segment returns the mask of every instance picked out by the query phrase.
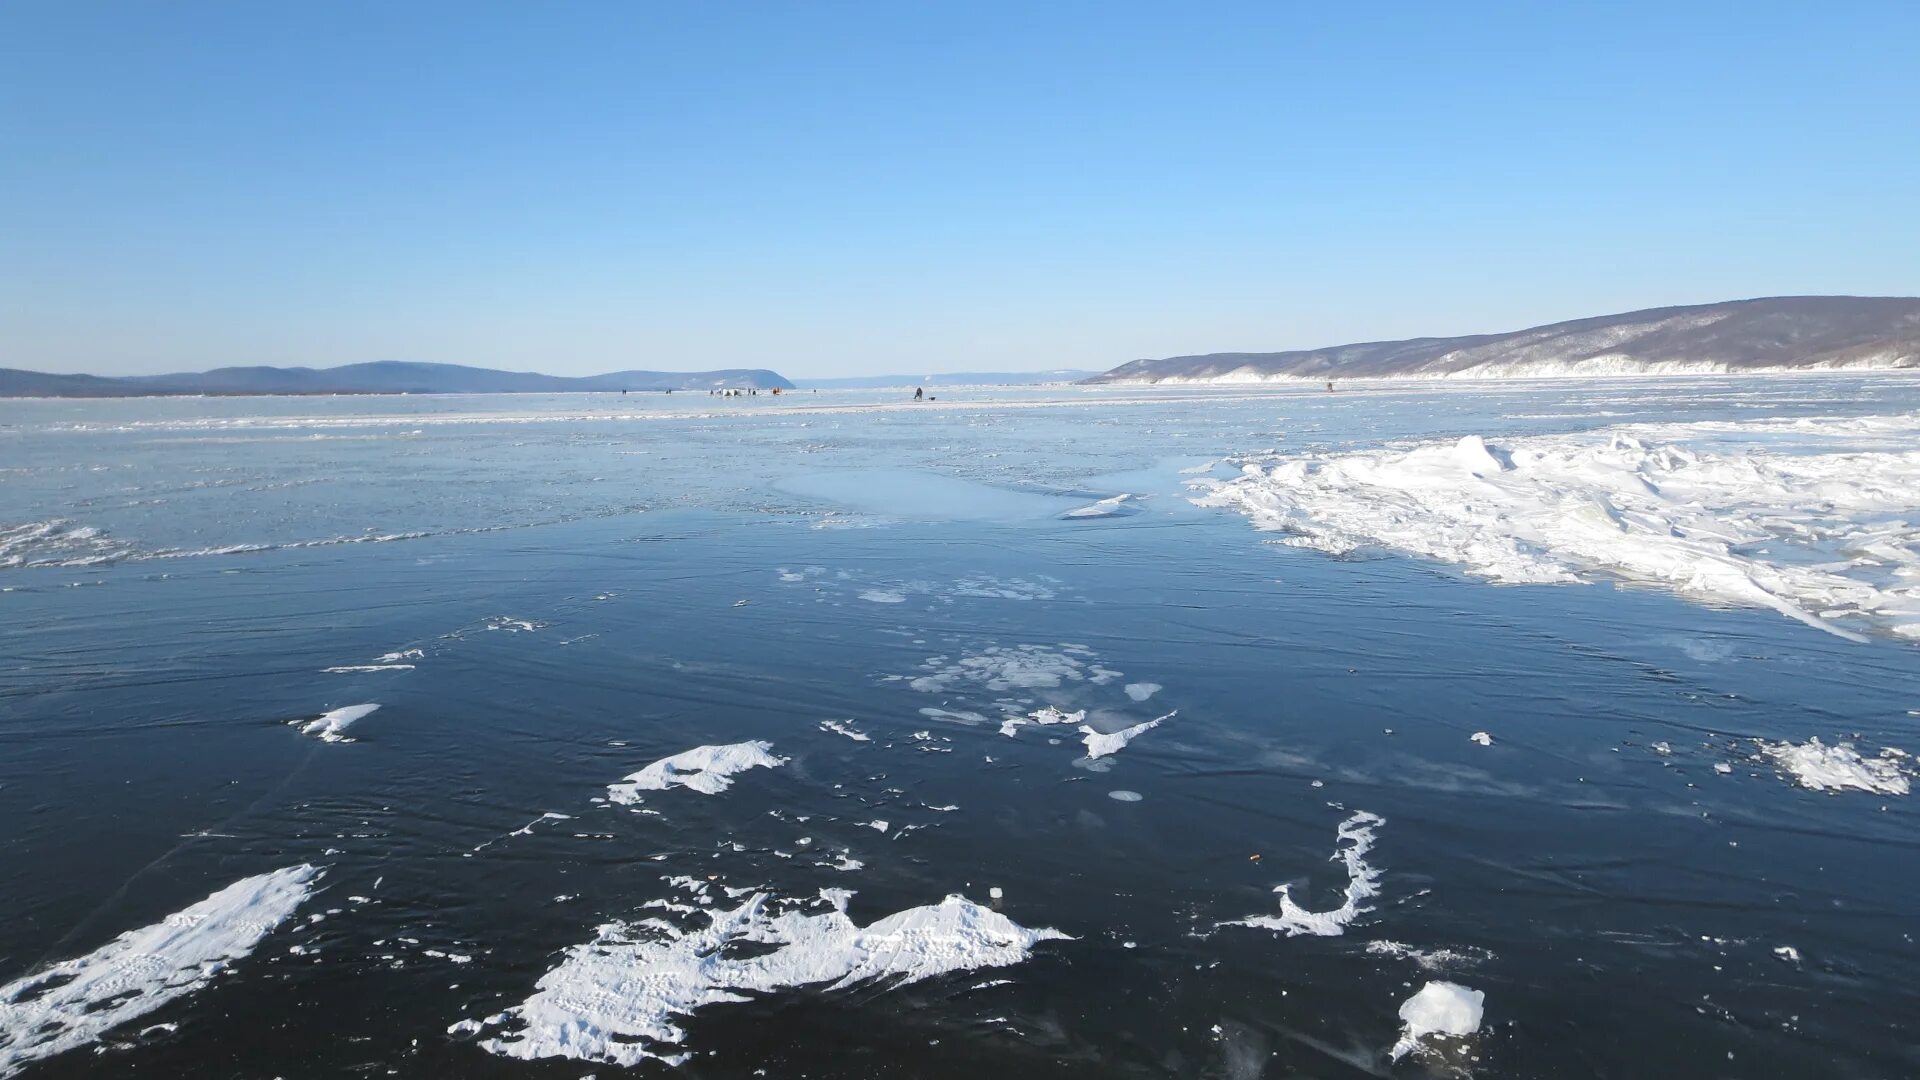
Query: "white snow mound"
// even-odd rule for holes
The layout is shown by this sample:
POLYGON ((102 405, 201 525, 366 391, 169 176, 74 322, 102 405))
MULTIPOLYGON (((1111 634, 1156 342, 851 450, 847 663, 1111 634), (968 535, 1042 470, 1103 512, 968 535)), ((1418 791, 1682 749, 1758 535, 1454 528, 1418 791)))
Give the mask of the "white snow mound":
POLYGON ((682 786, 707 795, 716 795, 732 786, 732 775, 756 767, 779 767, 790 759, 771 754, 772 743, 764 741, 749 741, 736 744, 701 746, 655 762, 609 787, 609 798, 615 803, 631 805, 641 801, 640 792, 682 786))
POLYGON ((733 909, 704 911, 710 924, 688 931, 661 920, 603 925, 593 941, 570 949, 562 963, 538 981, 535 993, 523 1003, 482 1021, 464 1021, 450 1028, 453 1033, 492 1032, 480 1045, 492 1053, 517 1059, 568 1058, 631 1066, 652 1058, 676 1065, 691 1058, 679 1020, 708 1005, 751 1000, 751 996, 807 986, 835 990, 884 979, 896 987, 952 972, 1007 966, 1024 961, 1038 942, 1068 937, 1055 929, 1025 930, 999 913, 954 894, 938 904, 907 909, 860 928, 839 908, 816 915, 797 910, 770 915, 770 898, 762 892, 733 909), (744 953, 729 948, 738 942, 776 947, 744 953))

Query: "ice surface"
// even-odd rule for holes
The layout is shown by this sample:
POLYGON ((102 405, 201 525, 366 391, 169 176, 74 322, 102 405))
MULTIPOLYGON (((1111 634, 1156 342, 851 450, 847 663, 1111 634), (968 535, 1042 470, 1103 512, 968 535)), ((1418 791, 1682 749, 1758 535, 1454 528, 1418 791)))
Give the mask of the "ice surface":
POLYGON ((1331 858, 1344 862, 1349 877, 1342 906, 1331 911, 1319 912, 1307 911, 1296 904, 1290 894, 1290 885, 1283 884, 1274 890, 1280 895, 1281 912, 1276 916, 1251 916, 1235 924, 1260 927, 1282 931, 1289 935, 1339 936, 1361 914, 1371 910, 1364 902, 1378 894, 1380 871, 1365 861, 1375 842, 1375 827, 1384 824, 1384 818, 1362 811, 1355 813, 1339 826, 1336 837, 1345 845, 1331 858))
POLYGON ((1582 434, 1522 437, 1491 445, 1478 436, 1401 448, 1246 459, 1238 478, 1193 480, 1208 491, 1195 502, 1243 511, 1260 527, 1292 533, 1291 543, 1339 554, 1377 545, 1463 566, 1471 573, 1502 583, 1580 582, 1606 575, 1664 587, 1690 599, 1767 608, 1856 641, 1865 628, 1920 639, 1920 415, 1842 420, 1763 421, 1621 426, 1582 434))
POLYGON ((352 725, 381 708, 376 702, 341 707, 325 713, 315 719, 306 722, 299 728, 302 734, 314 735, 324 741, 331 742, 352 741, 343 733, 352 725))
POLYGON ((907 909, 860 928, 844 913, 844 895, 821 894, 835 909, 818 915, 795 911, 774 915, 768 894, 756 894, 734 909, 702 911, 708 924, 689 931, 660 920, 603 925, 593 941, 570 949, 562 962, 538 981, 534 996, 487 1020, 456 1023, 451 1032, 497 1031, 480 1045, 497 1055, 521 1059, 568 1058, 631 1066, 651 1058, 678 1065, 691 1057, 680 1020, 704 1007, 794 988, 841 989, 882 980, 895 987, 953 972, 1008 966, 1024 961, 1038 942, 1067 937, 1056 929, 1025 930, 1002 915, 954 894, 939 904, 907 909), (757 946, 748 954, 737 949, 747 942, 757 946))
POLYGON ((1803 744, 1757 741, 1762 753, 1794 777, 1801 786, 1818 791, 1860 790, 1883 795, 1908 795, 1910 788, 1909 780, 1902 769, 1898 752, 1884 751, 1879 758, 1862 757, 1851 743, 1841 742, 1828 746, 1815 736, 1803 744))
POLYGON ((1158 692, 1163 689, 1162 684, 1148 682, 1126 684, 1123 689, 1127 696, 1135 702, 1145 702, 1158 692))
POLYGON ((673 786, 683 786, 707 795, 715 795, 729 788, 734 774, 756 767, 779 767, 790 759, 771 754, 772 743, 763 741, 750 741, 736 744, 701 746, 655 762, 609 787, 609 798, 616 803, 630 805, 640 802, 640 791, 666 789, 673 786))
POLYGON ((0 1076, 10 1076, 31 1062, 93 1043, 107 1032, 205 986, 232 963, 247 956, 267 934, 293 914, 323 872, 306 864, 240 880, 151 926, 127 932, 92 953, 57 964, 0 987, 0 1076))
POLYGON ((1437 980, 1426 983, 1417 993, 1402 1004, 1398 1014, 1403 1023, 1402 1035, 1390 1052, 1395 1061, 1412 1051, 1431 1048, 1424 1040, 1437 1036, 1462 1037, 1478 1032, 1483 1018, 1484 993, 1450 982, 1437 980))

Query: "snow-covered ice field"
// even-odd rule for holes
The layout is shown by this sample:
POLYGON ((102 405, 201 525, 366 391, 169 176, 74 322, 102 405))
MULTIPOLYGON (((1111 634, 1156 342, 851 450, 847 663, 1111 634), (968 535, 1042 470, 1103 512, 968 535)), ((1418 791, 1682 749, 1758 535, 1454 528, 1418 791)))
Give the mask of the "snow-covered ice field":
POLYGON ((1367 386, 945 388, 919 407, 886 390, 731 399, 670 395, 0 402, 0 896, 0 1075, 809 1076, 1910 1076, 1920 884, 1912 787, 1920 724, 1920 375, 1797 375, 1367 386))

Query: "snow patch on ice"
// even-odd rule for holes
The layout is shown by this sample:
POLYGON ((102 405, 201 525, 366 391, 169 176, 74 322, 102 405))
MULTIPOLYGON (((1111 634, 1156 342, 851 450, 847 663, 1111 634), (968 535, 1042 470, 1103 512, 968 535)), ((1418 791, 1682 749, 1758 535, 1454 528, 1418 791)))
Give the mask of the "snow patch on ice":
POLYGON ((1260 927, 1281 931, 1289 935, 1339 936, 1360 915, 1373 909, 1364 902, 1379 894, 1380 871, 1365 860, 1375 843, 1375 828, 1384 824, 1384 818, 1361 810, 1355 813, 1339 826, 1336 837, 1344 846, 1332 856, 1332 861, 1344 862, 1349 879, 1341 907, 1328 911, 1316 912, 1306 910, 1295 903, 1290 894, 1291 885, 1282 884, 1274 890, 1280 895, 1281 912, 1276 916, 1252 916, 1233 924, 1260 927))
POLYGON ((1068 937, 1054 929, 1029 930, 956 894, 939 904, 907 909, 861 928, 845 914, 843 898, 828 913, 769 913, 769 896, 759 893, 733 909, 704 911, 708 924, 688 931, 661 920, 603 925, 593 941, 570 949, 562 962, 538 981, 535 993, 524 1002, 482 1021, 464 1021, 448 1029, 454 1034, 497 1032, 479 1044, 496 1055, 527 1060, 558 1057, 633 1066, 651 1058, 678 1065, 692 1057, 680 1021, 705 1007, 798 988, 816 987, 831 991, 880 981, 893 988, 954 972, 1010 966, 1026 960, 1038 942, 1068 937), (740 945, 757 946, 749 956, 733 951, 740 945))
POLYGON ((1091 669, 1081 653, 1068 649, 1035 644, 1012 646, 989 646, 976 653, 954 658, 943 655, 930 658, 920 666, 926 674, 911 678, 908 685, 914 690, 931 693, 942 693, 971 684, 995 691, 1060 688, 1064 684, 1088 681, 1102 682, 1116 674, 1097 667, 1091 669))
POLYGON ((1905 754, 1885 749, 1878 758, 1863 758, 1851 743, 1844 742, 1828 745, 1813 737, 1803 744, 1757 741, 1762 753, 1779 767, 1792 775, 1801 786, 1818 791, 1860 790, 1883 795, 1908 795, 1911 783, 1900 765, 1905 754))
POLYGON ((1117 753, 1140 735, 1176 715, 1172 711, 1154 719, 1110 733, 1103 733, 1088 725, 1083 724, 1078 728, 1083 734, 1089 758, 1096 759, 1117 753))
POLYGON ((701 746, 655 762, 609 787, 609 799, 617 804, 630 805, 641 802, 639 792, 681 786, 708 795, 716 795, 730 787, 733 775, 755 767, 779 767, 790 759, 771 754, 772 743, 762 741, 749 741, 736 744, 701 746))
POLYGON ((267 934, 284 922, 307 897, 323 871, 311 865, 301 865, 240 880, 151 926, 127 932, 90 954, 56 964, 0 987, 0 1075, 10 1075, 33 1061, 92 1044, 109 1031, 202 988, 233 963, 249 955, 267 934))
POLYGON ((295 721, 291 723, 299 724, 301 733, 315 736, 326 742, 337 742, 352 741, 344 732, 353 724, 378 710, 381 706, 375 702, 341 707, 330 711, 307 722, 295 721))

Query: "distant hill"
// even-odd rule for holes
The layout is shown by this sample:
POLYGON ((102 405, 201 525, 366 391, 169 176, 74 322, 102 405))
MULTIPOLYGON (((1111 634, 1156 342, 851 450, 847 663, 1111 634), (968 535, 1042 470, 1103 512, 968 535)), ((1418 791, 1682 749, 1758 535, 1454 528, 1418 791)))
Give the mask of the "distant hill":
POLYGON ((1313 350, 1260 353, 1222 353, 1133 361, 1085 381, 1093 383, 1219 383, 1395 377, 1513 378, 1678 373, 1732 373, 1767 370, 1920 368, 1920 298, 1875 298, 1830 296, 1768 298, 1646 310, 1558 323, 1508 333, 1353 344, 1313 350))
POLYGON ((685 373, 631 370, 584 377, 566 377, 527 372, 510 372, 456 365, 384 361, 325 368, 228 367, 203 372, 113 378, 0 369, 0 397, 46 396, 75 397, 194 395, 477 393, 700 390, 735 387, 792 389, 793 384, 772 370, 736 369, 685 373))
POLYGON ((799 379, 798 386, 809 389, 851 389, 905 386, 947 386, 1028 385, 1081 381, 1101 373, 1079 369, 1059 369, 1039 372, 968 372, 915 375, 886 375, 817 379, 799 379))

